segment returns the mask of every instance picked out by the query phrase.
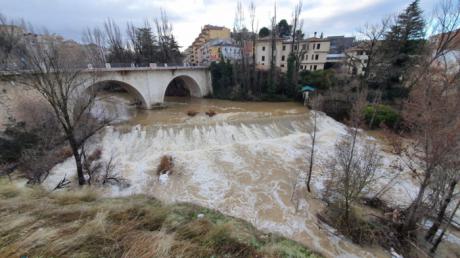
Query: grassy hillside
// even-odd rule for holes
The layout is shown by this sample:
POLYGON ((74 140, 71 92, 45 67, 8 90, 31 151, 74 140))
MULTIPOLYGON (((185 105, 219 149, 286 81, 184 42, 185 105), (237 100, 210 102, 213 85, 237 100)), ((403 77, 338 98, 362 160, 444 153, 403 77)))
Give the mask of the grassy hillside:
POLYGON ((100 198, 95 191, 87 189, 70 192, 49 193, 39 188, 18 188, 6 182, 0 182, 0 257, 19 257, 24 254, 30 257, 163 257, 320 257, 299 244, 281 237, 261 232, 245 222, 208 209, 188 204, 166 205, 148 196, 135 196, 120 198, 100 198))

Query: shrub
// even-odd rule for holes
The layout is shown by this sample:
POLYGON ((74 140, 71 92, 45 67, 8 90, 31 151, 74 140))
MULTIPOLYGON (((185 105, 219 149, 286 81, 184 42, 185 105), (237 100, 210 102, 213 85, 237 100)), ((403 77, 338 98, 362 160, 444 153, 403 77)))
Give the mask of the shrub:
POLYGON ((167 171, 171 171, 174 165, 172 156, 168 155, 163 155, 161 158, 159 166, 157 168, 157 175, 160 175, 166 173, 167 171))
POLYGON ((217 114, 214 110, 210 110, 204 113, 206 114, 206 115, 210 117, 212 117, 216 115, 217 114))
POLYGON ((102 155, 102 150, 99 148, 95 149, 88 157, 88 161, 91 162, 95 161, 100 159, 102 155))
POLYGON ((19 161, 22 156, 23 150, 34 148, 37 144, 39 140, 38 135, 28 131, 26 127, 25 123, 21 122, 9 124, 6 129, 0 137, 0 163, 15 162, 19 161))
POLYGON ((73 156, 73 154, 72 150, 69 146, 65 146, 61 148, 57 151, 57 157, 58 155, 60 159, 64 160, 68 158, 73 156))
POLYGON ((392 108, 386 105, 369 105, 364 109, 364 113, 365 119, 370 128, 376 128, 381 126, 382 124, 392 129, 400 118, 400 114, 392 108))
POLYGON ((193 110, 189 110, 188 112, 187 110, 187 115, 191 117, 193 117, 197 115, 199 113, 193 110))

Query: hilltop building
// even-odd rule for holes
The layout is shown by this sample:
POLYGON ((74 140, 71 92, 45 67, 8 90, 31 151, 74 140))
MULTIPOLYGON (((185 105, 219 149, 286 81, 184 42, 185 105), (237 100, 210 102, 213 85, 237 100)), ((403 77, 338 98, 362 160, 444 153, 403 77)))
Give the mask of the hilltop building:
POLYGON ((345 65, 344 66, 344 67, 349 74, 356 75, 364 75, 367 64, 368 56, 365 49, 366 48, 361 45, 357 44, 356 45, 345 50, 346 60, 344 60, 345 65))
POLYGON ((194 41, 190 47, 187 54, 185 59, 187 64, 196 66, 203 62, 203 58, 204 52, 200 51, 200 48, 209 41, 215 39, 231 39, 231 32, 229 28, 224 27, 209 25, 205 25, 198 36, 194 41))
POLYGON ((242 57, 241 47, 237 46, 235 41, 232 39, 214 39, 209 41, 203 45, 199 49, 199 57, 200 55, 199 65, 208 65, 214 62, 220 61, 222 59, 231 61, 240 60, 242 57))

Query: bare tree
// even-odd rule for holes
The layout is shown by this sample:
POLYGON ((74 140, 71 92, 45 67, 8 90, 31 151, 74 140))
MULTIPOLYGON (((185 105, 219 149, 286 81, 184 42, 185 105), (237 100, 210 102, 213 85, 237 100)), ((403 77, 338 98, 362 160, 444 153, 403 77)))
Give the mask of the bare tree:
POLYGON ((435 240, 433 245, 431 249, 430 250, 431 253, 435 253, 445 234, 449 225, 452 223, 453 218, 455 215, 460 206, 460 200, 458 200, 457 203, 454 208, 446 222, 440 234, 436 240, 435 240))
MULTIPOLYGON (((258 27, 256 24, 256 7, 253 1, 252 0, 249 6, 249 12, 251 29, 252 55, 251 77, 251 85, 253 86, 258 85, 256 73, 256 48, 255 50, 257 35, 258 27)), ((255 91, 259 91, 259 89, 252 89, 255 91)))
POLYGON ((105 55, 106 47, 106 35, 98 26, 93 29, 87 28, 83 35, 83 41, 86 45, 88 59, 91 60, 91 64, 100 65, 107 63, 105 55))
POLYGON ((308 192, 311 192, 310 185, 310 184, 312 173, 314 162, 315 153, 316 141, 316 135, 318 130, 317 125, 318 112, 322 109, 322 106, 323 102, 322 98, 319 94, 310 101, 313 112, 310 112, 311 116, 312 124, 313 128, 312 129, 309 133, 311 141, 310 155, 309 159, 307 175, 306 180, 306 184, 308 192))
POLYGON ((275 2, 274 7, 274 14, 271 18, 270 23, 271 21, 271 32, 270 57, 270 61, 269 80, 269 91, 271 94, 275 93, 276 89, 276 46, 278 38, 277 19, 277 7, 275 2))
POLYGON ((438 172, 444 173, 441 168, 449 161, 448 157, 452 157, 458 151, 460 135, 460 117, 457 112, 460 106, 459 93, 456 88, 457 86, 459 75, 452 75, 441 70, 437 67, 431 67, 430 69, 420 68, 426 71, 411 92, 408 100, 404 104, 403 117, 406 125, 410 130, 410 134, 411 138, 408 144, 401 153, 402 159, 413 175, 419 179, 420 183, 418 192, 416 197, 408 209, 402 232, 409 234, 415 230, 417 222, 427 213, 422 210, 423 202, 430 185, 438 172))
POLYGON ((376 179, 375 174, 380 165, 381 156, 379 155, 377 147, 375 143, 369 143, 362 145, 358 145, 358 137, 359 127, 362 123, 362 111, 366 103, 366 92, 360 92, 355 102, 351 113, 350 126, 346 135, 336 144, 335 155, 331 160, 329 166, 331 177, 329 184, 328 195, 330 194, 333 201, 338 201, 339 207, 344 210, 343 218, 345 223, 349 224, 351 206, 376 179))
POLYGON ((110 19, 106 19, 108 20, 104 23, 104 29, 105 35, 110 53, 108 57, 109 62, 121 63, 130 62, 131 60, 129 55, 129 51, 125 48, 126 46, 124 39, 119 27, 114 20, 110 19))
POLYGON ((455 160, 451 162, 447 162, 447 166, 442 166, 438 169, 442 170, 435 173, 434 179, 431 187, 433 192, 432 195, 433 197, 430 201, 432 205, 432 210, 434 214, 434 220, 432 225, 427 232, 425 236, 425 240, 432 242, 442 223, 447 213, 448 208, 452 201, 455 197, 455 190, 460 179, 460 168, 456 157, 451 157, 455 160))
POLYGON ((303 23, 302 25, 302 20, 300 19, 300 15, 302 11, 302 5, 303 7, 302 0, 299 0, 299 1, 295 7, 295 8, 292 15, 292 20, 291 25, 292 23, 292 29, 291 53, 294 53, 295 51, 295 45, 299 38, 298 31, 298 27, 301 30, 303 23))
POLYGON ((12 69, 11 65, 18 66, 21 59, 17 58, 23 50, 22 45, 22 39, 25 32, 24 27, 24 22, 22 21, 19 23, 9 19, 5 16, 0 13, 0 69, 5 70, 12 69), (16 56, 15 60, 11 59, 16 56))
POLYGON ((62 128, 66 139, 72 151, 76 165, 79 184, 82 185, 86 183, 83 170, 82 157, 82 149, 87 140, 101 129, 109 122, 105 119, 101 120, 92 117, 90 113, 94 103, 95 97, 95 92, 90 90, 85 91, 87 85, 91 84, 94 80, 95 76, 94 72, 84 72, 81 67, 88 60, 81 60, 84 55, 81 48, 68 47, 68 45, 52 36, 48 35, 36 35, 25 38, 26 46, 26 56, 27 72, 23 72, 19 77, 24 84, 35 90, 44 97, 52 109, 55 116, 62 128))
POLYGON ((288 64, 288 75, 294 89, 291 89, 295 91, 295 87, 297 86, 298 77, 298 73, 300 68, 300 62, 301 58, 306 52, 306 48, 300 48, 300 42, 303 37, 302 29, 303 25, 303 21, 300 17, 302 10, 303 5, 301 0, 300 0, 295 7, 292 16, 292 28, 291 51, 287 61, 292 64, 288 64))
POLYGON ((156 28, 156 34, 158 38, 158 42, 160 51, 160 61, 166 63, 170 62, 174 63, 178 63, 180 61, 181 57, 177 43, 173 34, 173 27, 169 20, 168 16, 164 10, 161 10, 160 18, 157 18, 154 20, 156 28))

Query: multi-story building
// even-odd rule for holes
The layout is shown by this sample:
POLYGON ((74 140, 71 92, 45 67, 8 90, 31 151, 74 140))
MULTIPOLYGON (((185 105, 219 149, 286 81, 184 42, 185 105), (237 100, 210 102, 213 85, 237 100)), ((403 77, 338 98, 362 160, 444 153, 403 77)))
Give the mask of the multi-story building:
POLYGON ((199 50, 200 60, 199 65, 209 65, 210 63, 220 61, 221 59, 233 61, 241 59, 242 55, 240 47, 236 45, 235 41, 232 39, 213 39, 201 46, 199 50))
POLYGON ((344 60, 345 68, 347 72, 353 75, 364 75, 367 64, 368 56, 366 52, 364 47, 357 44, 357 45, 352 47, 345 50, 346 59, 344 60))
POLYGON ((452 74, 457 74, 460 69, 460 29, 455 30, 457 31, 452 31, 449 33, 435 35, 430 38, 431 46, 438 49, 443 48, 444 50, 440 57, 435 60, 432 65, 437 66, 442 69, 447 69, 448 72, 452 74), (448 43, 445 41, 449 41, 448 43))
POLYGON ((192 65, 198 65, 202 62, 203 54, 200 49, 204 44, 213 39, 229 39, 231 35, 230 29, 224 27, 209 25, 205 25, 202 29, 198 37, 194 41, 191 46, 190 45, 191 50, 186 58, 187 62, 192 65))
POLYGON ((192 51, 193 51, 191 46, 188 47, 188 48, 183 51, 182 55, 184 56, 184 60, 183 61, 185 65, 191 65, 192 63, 192 59, 191 61, 192 55, 192 51))
POLYGON ((344 62, 345 62, 346 58, 345 50, 346 50, 352 47, 355 41, 355 37, 335 36, 329 36, 326 38, 330 40, 330 50, 326 58, 326 69, 334 67, 337 68, 341 67, 344 62))
MULTIPOLYGON (((326 58, 330 48, 330 41, 326 38, 321 38, 314 37, 310 38, 304 39, 294 45, 294 51, 298 51, 300 58, 300 70, 310 70, 308 71, 322 70, 325 68, 326 58)), ((255 48, 256 54, 256 65, 258 69, 265 70, 270 69, 272 45, 272 39, 268 37, 266 38, 257 39, 255 48)), ((274 64, 284 72, 287 72, 287 62, 289 55, 291 52, 292 40, 288 38, 276 38, 275 43, 274 64)))

